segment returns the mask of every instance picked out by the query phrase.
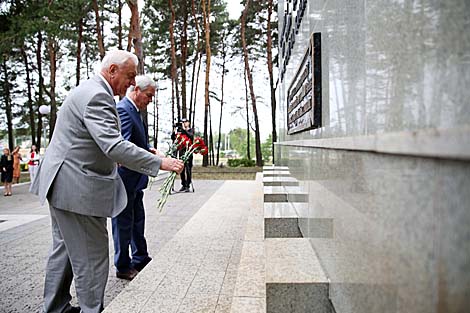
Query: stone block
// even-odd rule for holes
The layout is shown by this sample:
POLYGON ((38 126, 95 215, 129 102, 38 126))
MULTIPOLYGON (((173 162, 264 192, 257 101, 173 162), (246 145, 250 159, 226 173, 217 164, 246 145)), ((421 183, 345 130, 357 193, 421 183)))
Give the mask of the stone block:
POLYGON ((284 176, 278 177, 270 176, 268 177, 264 177, 263 180, 263 185, 266 186, 298 186, 300 182, 296 179, 292 177, 288 177, 284 176))
POLYGON ((287 312, 294 313, 334 313, 330 300, 328 298, 328 283, 284 283, 278 284, 276 283, 267 284, 267 290, 266 313, 283 313, 287 312))
POLYGON ((263 172, 263 177, 291 177, 291 175, 290 171, 286 170, 278 171, 280 170, 277 170, 273 171, 269 171, 263 172))
POLYGON ((279 166, 271 165, 269 166, 263 166, 263 171, 287 171, 290 169, 286 166, 279 166))
POLYGON ((265 238, 299 238, 303 237, 298 225, 298 218, 265 218, 265 227, 264 225, 265 233, 265 238))
POLYGON ((269 238, 265 240, 266 262, 266 312, 273 313, 289 312, 298 313, 316 312, 321 313, 329 313, 334 312, 330 301, 328 295, 329 282, 308 240, 301 238, 281 238, 277 239, 269 238))

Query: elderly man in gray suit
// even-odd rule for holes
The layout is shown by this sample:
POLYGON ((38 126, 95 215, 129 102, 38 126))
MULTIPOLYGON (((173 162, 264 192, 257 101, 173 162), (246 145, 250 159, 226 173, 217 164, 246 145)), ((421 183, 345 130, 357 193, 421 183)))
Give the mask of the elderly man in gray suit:
POLYGON ((39 196, 42 203, 48 198, 52 224, 52 249, 47 263, 44 296, 44 312, 78 312, 95 313, 103 311, 104 292, 109 272, 108 239, 106 217, 116 217, 126 206, 127 201, 125 188, 117 170, 117 163, 135 171, 155 177, 160 169, 179 172, 183 170, 183 162, 170 158, 161 158, 123 139, 120 130, 120 122, 113 95, 124 96, 128 87, 135 84, 138 60, 134 54, 124 51, 115 50, 108 52, 102 62, 100 73, 72 90, 62 105, 57 121, 52 139, 34 181, 31 186, 31 191, 39 196), (75 308, 70 305, 70 285, 74 278, 80 308, 75 308))

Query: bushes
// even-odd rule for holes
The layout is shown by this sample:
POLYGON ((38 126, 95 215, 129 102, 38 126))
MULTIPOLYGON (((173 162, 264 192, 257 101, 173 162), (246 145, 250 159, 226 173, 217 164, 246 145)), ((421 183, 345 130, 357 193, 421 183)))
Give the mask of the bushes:
POLYGON ((254 167, 256 163, 254 160, 250 160, 246 158, 241 158, 243 159, 228 159, 228 166, 231 167, 254 167))

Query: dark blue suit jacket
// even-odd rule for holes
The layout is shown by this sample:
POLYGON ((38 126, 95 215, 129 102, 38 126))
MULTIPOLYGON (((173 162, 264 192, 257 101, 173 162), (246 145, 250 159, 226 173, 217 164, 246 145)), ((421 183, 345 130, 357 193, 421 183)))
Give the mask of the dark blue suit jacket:
MULTIPOLYGON (((148 151, 150 147, 148 143, 148 132, 143 123, 140 114, 128 98, 124 97, 116 106, 118 111, 121 122, 121 132, 124 139, 129 141, 148 151)), ((146 188, 148 183, 148 176, 131 170, 125 167, 121 166, 118 170, 127 191, 138 191, 146 188)))

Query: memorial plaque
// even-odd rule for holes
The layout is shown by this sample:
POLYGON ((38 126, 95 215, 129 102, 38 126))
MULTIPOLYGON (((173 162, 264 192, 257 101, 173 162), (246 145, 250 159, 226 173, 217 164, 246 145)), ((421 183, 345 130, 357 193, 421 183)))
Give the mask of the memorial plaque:
POLYGON ((293 78, 287 93, 287 126, 288 134, 292 134, 312 129, 321 127, 321 33, 313 33, 310 40, 309 45, 301 62, 293 78))

